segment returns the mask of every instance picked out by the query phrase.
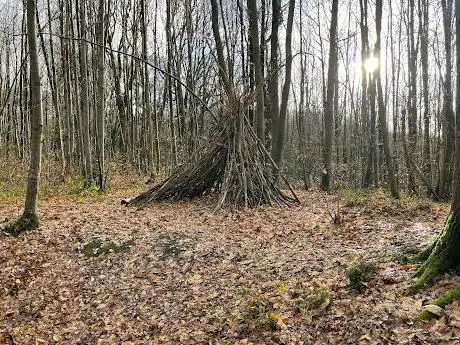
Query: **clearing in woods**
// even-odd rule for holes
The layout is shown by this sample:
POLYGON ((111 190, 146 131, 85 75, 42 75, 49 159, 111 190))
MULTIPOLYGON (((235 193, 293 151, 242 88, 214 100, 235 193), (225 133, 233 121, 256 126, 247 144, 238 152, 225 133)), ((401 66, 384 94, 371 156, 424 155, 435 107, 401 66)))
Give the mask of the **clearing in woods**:
MULTIPOLYGON (((460 341, 460 305, 453 302, 438 319, 422 325, 415 324, 412 319, 425 303, 450 288, 458 279, 445 276, 435 286, 413 296, 406 295, 406 289, 411 284, 414 266, 406 261, 418 249, 429 243, 440 229, 448 211, 448 205, 410 199, 396 202, 384 197, 381 193, 342 197, 342 225, 333 225, 323 197, 318 192, 298 192, 303 204, 288 208, 264 208, 246 211, 212 213, 212 202, 206 199, 153 205, 140 210, 120 206, 120 195, 108 195, 94 200, 66 201, 51 198, 41 204, 42 225, 39 231, 24 234, 17 238, 0 236, 0 343, 5 344, 368 344, 454 344, 460 341), (351 288, 347 268, 352 267, 370 267, 368 276, 354 282, 355 290, 351 288)), ((20 213, 22 204, 11 204, 0 208, 1 217, 12 219, 20 213)), ((336 204, 329 205, 333 213, 336 204)))

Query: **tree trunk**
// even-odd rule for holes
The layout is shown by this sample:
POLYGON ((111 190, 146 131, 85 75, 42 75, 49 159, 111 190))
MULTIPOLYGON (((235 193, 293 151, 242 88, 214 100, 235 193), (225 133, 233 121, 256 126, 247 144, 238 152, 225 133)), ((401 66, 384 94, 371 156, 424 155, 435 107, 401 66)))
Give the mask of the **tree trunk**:
POLYGON ((249 39, 251 40, 255 79, 256 104, 255 125, 257 134, 260 140, 264 141, 265 134, 264 123, 264 83, 262 71, 261 51, 259 41, 259 33, 257 13, 257 7, 256 0, 247 0, 249 27, 249 39))
MULTIPOLYGON (((105 51, 103 47, 99 46, 97 48, 97 57, 96 61, 97 69, 97 87, 96 108, 97 146, 97 150, 99 174, 98 182, 100 190, 105 190, 105 144, 104 146, 105 136, 105 51)), ((96 28, 96 41, 98 44, 103 46, 105 43, 105 0, 99 0, 99 5, 96 28)))
POLYGON ((279 36, 278 31, 281 19, 281 13, 280 15, 281 7, 280 0, 272 0, 272 20, 271 39, 270 68, 268 89, 270 97, 269 102, 270 116, 271 124, 270 122, 271 142, 271 155, 274 156, 274 150, 278 145, 276 141, 277 139, 277 133, 280 109, 279 106, 279 64, 278 62, 279 58, 278 54, 279 40, 279 36))
POLYGON ((84 174, 84 183, 85 187, 89 187, 92 183, 91 149, 89 112, 88 85, 87 52, 86 31, 87 30, 86 17, 86 0, 80 0, 79 17, 80 15, 80 36, 81 40, 79 42, 80 68, 80 108, 81 124, 80 122, 81 132, 82 151, 83 159, 82 159, 84 174))
POLYGON ((231 96, 233 93, 233 89, 230 82, 228 72, 227 66, 225 60, 223 49, 222 41, 220 36, 219 27, 219 16, 218 5, 216 0, 211 0, 212 14, 212 26, 215 43, 216 47, 219 72, 220 77, 222 81, 224 88, 228 96, 231 96))
MULTIPOLYGON (((408 37, 408 51, 409 49, 408 60, 409 86, 407 115, 408 125, 408 156, 411 161, 416 162, 416 160, 414 156, 416 152, 417 142, 417 79, 416 81, 417 73, 417 50, 415 45, 414 22, 414 13, 415 7, 414 0, 409 0, 408 37)), ((416 193, 415 174, 409 161, 406 162, 409 181, 409 189, 411 193, 416 193)))
POLYGON ((27 34, 29 53, 29 65, 30 77, 29 81, 30 93, 30 123, 31 127, 30 144, 30 161, 24 211, 22 215, 18 220, 7 227, 6 231, 16 236, 24 231, 37 228, 39 224, 39 220, 37 208, 38 190, 41 164, 42 136, 42 114, 41 91, 38 57, 37 49, 35 16, 36 12, 36 0, 28 0, 25 3, 27 15, 27 34))
MULTIPOLYGON (((460 167, 460 155, 456 153, 454 168, 454 187, 450 213, 445 223, 442 231, 434 243, 421 253, 419 257, 426 260, 416 273, 419 278, 413 286, 411 290, 414 292, 423 287, 426 283, 430 283, 436 276, 450 269, 457 268, 460 264, 460 167)), ((456 63, 457 67, 456 86, 456 111, 455 116, 457 123, 460 123, 460 0, 455 0, 456 25, 456 63)), ((456 126, 454 143, 458 149, 460 146, 460 126, 456 126)))
POLYGON ((420 10, 419 20, 421 28, 421 39, 420 43, 421 55, 422 75, 423 105, 424 109, 423 116, 423 160, 423 170, 425 177, 430 184, 432 183, 432 173, 430 145, 430 121, 429 98, 429 84, 428 61, 429 29, 429 4, 427 0, 419 0, 419 12, 420 10))
POLYGON ((443 141, 444 147, 442 157, 440 175, 437 193, 440 197, 447 200, 451 196, 452 177, 454 160, 455 142, 455 116, 453 108, 452 73, 452 54, 451 50, 452 42, 452 32, 451 27, 453 0, 441 0, 443 16, 445 55, 445 59, 446 63, 445 68, 443 105, 442 107, 443 141))
POLYGON ((388 182, 390 186, 391 194, 393 198, 399 198, 399 193, 394 172, 391 150, 389 140, 389 136, 387 128, 386 112, 386 108, 381 80, 381 33, 382 11, 382 0, 376 0, 376 31, 377 39, 374 53, 379 62, 375 72, 374 80, 377 82, 378 105, 379 132, 383 145, 385 160, 387 165, 388 177, 388 182))
POLYGON ((272 157, 278 168, 277 174, 275 176, 277 177, 281 168, 282 158, 286 129, 286 119, 291 80, 291 73, 293 56, 292 55, 292 33, 295 4, 295 0, 290 0, 289 3, 288 18, 286 32, 286 60, 285 81, 283 86, 280 112, 278 124, 277 123, 276 139, 273 146, 273 155, 272 157))
POLYGON ((368 32, 367 17, 368 11, 367 0, 360 0, 360 23, 361 45, 361 121, 361 150, 363 158, 362 161, 362 169, 363 173, 362 184, 363 187, 369 187, 370 182, 364 172, 366 168, 366 158, 368 146, 369 125, 368 102, 368 92, 367 73, 365 67, 365 62, 368 57, 369 46, 368 39, 368 32))
POLYGON ((335 86, 337 82, 336 78, 337 60, 337 27, 338 5, 338 0, 333 0, 332 5, 332 14, 330 30, 330 44, 329 59, 326 102, 324 112, 324 127, 325 131, 323 153, 323 166, 321 184, 321 189, 324 191, 330 191, 331 186, 332 168, 332 147, 334 124, 334 108, 335 86))

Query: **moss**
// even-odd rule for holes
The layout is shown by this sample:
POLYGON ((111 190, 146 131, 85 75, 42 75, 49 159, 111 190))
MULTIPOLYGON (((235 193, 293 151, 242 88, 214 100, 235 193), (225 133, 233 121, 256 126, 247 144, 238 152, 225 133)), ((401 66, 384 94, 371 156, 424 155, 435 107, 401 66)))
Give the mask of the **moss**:
MULTIPOLYGON (((442 308, 444 308, 448 305, 455 301, 460 299, 460 283, 453 288, 436 299, 432 304, 436 305, 442 308)), ((423 310, 416 316, 415 320, 420 322, 421 321, 427 321, 437 316, 425 310, 423 310)))
POLYGON ((436 239, 427 247, 412 257, 411 256, 411 261, 414 262, 419 262, 427 260, 433 251, 436 245, 438 238, 437 236, 436 239))
POLYGON ((29 213, 25 213, 15 221, 7 225, 3 231, 13 236, 17 237, 22 233, 26 231, 38 229, 39 225, 39 217, 35 214, 29 213))
MULTIPOLYGON (((434 244, 431 245, 432 249, 429 256, 420 268, 416 272, 415 276, 419 277, 417 281, 410 287, 409 292, 414 293, 418 291, 427 284, 431 283, 438 274, 442 273, 451 267, 453 263, 451 261, 448 254, 448 246, 453 244, 448 243, 449 236, 454 226, 452 213, 446 220, 443 231, 438 237, 434 244)), ((422 257, 426 255, 430 248, 418 255, 422 257)))
POLYGON ((118 244, 112 241, 110 241, 105 244, 99 239, 93 239, 82 247, 80 251, 84 256, 88 258, 93 257, 97 257, 101 255, 113 253, 116 254, 122 253, 127 251, 136 243, 131 240, 118 244))
POLYGON ((161 248, 163 252, 161 258, 164 260, 172 259, 177 261, 181 260, 183 252, 194 250, 196 247, 199 239, 180 232, 173 232, 171 233, 163 233, 159 235, 157 245, 161 248))
POLYGON ((354 290, 361 292, 365 289, 365 283, 371 281, 374 277, 377 271, 377 267, 375 263, 371 262, 361 262, 354 264, 347 270, 347 274, 349 281, 349 287, 354 290))
POLYGON ((364 206, 368 203, 371 196, 372 196, 370 191, 366 189, 345 189, 339 193, 343 201, 343 204, 347 207, 351 208, 356 207, 360 207, 364 206))
POLYGON ((436 252, 438 251, 432 253, 425 263, 418 269, 415 275, 419 277, 417 281, 410 287, 410 292, 413 293, 417 292, 427 284, 432 282, 435 276, 436 276, 444 270, 446 265, 446 257, 445 252, 436 252))

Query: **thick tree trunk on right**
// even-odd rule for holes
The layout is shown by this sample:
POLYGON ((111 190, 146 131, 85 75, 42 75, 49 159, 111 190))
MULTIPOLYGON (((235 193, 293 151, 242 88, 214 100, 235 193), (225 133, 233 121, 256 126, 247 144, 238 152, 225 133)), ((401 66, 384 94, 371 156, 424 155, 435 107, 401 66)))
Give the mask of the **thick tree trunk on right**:
POLYGON ((445 53, 445 59, 446 63, 445 67, 444 86, 444 93, 442 111, 443 141, 444 146, 441 158, 439 182, 437 188, 437 194, 442 198, 448 200, 451 194, 452 177, 453 171, 455 144, 455 116, 453 108, 452 73, 452 34, 451 25, 453 6, 453 0, 441 0, 443 18, 445 53))
POLYGON ((337 63, 338 59, 337 44, 337 27, 338 5, 338 0, 333 0, 332 5, 332 14, 330 30, 330 44, 329 57, 328 74, 326 96, 326 100, 324 112, 324 127, 325 132, 323 150, 323 164, 321 184, 321 189, 324 191, 330 191, 331 186, 332 168, 332 145, 334 125, 334 110, 335 84, 337 83, 336 76, 337 63))
MULTIPOLYGON (((454 165, 454 189, 450 213, 445 223, 443 230, 433 244, 420 254, 420 258, 426 260, 417 272, 418 280, 412 287, 413 293, 426 285, 424 284, 431 283, 436 276, 450 269, 454 269, 460 265, 460 155, 456 153, 454 165)), ((455 115, 457 123, 460 123, 460 0, 455 0, 456 24, 456 50, 457 54, 456 59, 457 70, 456 87, 456 111, 455 115)), ((455 146, 460 149, 460 126, 457 126, 455 132, 455 146)))

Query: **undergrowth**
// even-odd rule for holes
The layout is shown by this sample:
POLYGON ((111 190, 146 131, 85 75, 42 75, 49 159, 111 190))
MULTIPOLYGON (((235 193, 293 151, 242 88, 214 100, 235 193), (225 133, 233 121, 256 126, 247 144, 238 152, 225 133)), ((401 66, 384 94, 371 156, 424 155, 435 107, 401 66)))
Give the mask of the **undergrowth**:
POLYGON ((351 264, 347 271, 347 275, 349 282, 349 286, 351 289, 361 293, 366 289, 366 283, 370 282, 375 276, 377 271, 377 267, 376 263, 372 262, 366 262, 359 260, 351 264))
POLYGON ((105 242, 98 238, 94 238, 83 246, 79 251, 87 258, 96 257, 103 255, 112 254, 117 254, 129 251, 131 247, 135 245, 135 241, 131 240, 120 243, 117 243, 111 240, 105 242))
POLYGON ((339 192, 344 207, 353 208, 363 208, 367 213, 376 214, 384 216, 395 216, 402 215, 415 216, 421 213, 429 212, 432 208, 432 204, 428 199, 415 197, 402 194, 399 199, 392 199, 384 189, 377 189, 373 190, 369 189, 358 189, 344 189, 339 192))
MULTIPOLYGON (((61 167, 55 162, 49 162, 44 160, 39 186, 39 202, 45 201, 50 199, 59 198, 69 199, 73 201, 83 198, 88 198, 98 200, 103 198, 107 194, 102 192, 96 184, 96 177, 90 187, 84 187, 84 181, 80 174, 76 171, 71 172, 67 175, 63 176, 61 167)), ((26 193, 28 166, 23 162, 19 160, 0 158, 0 206, 22 203, 26 193)), ((133 171, 118 164, 109 164, 109 171, 107 179, 107 189, 109 193, 116 193, 137 194, 141 189, 145 188, 145 183, 146 177, 135 172, 127 174, 126 171, 133 171)))

